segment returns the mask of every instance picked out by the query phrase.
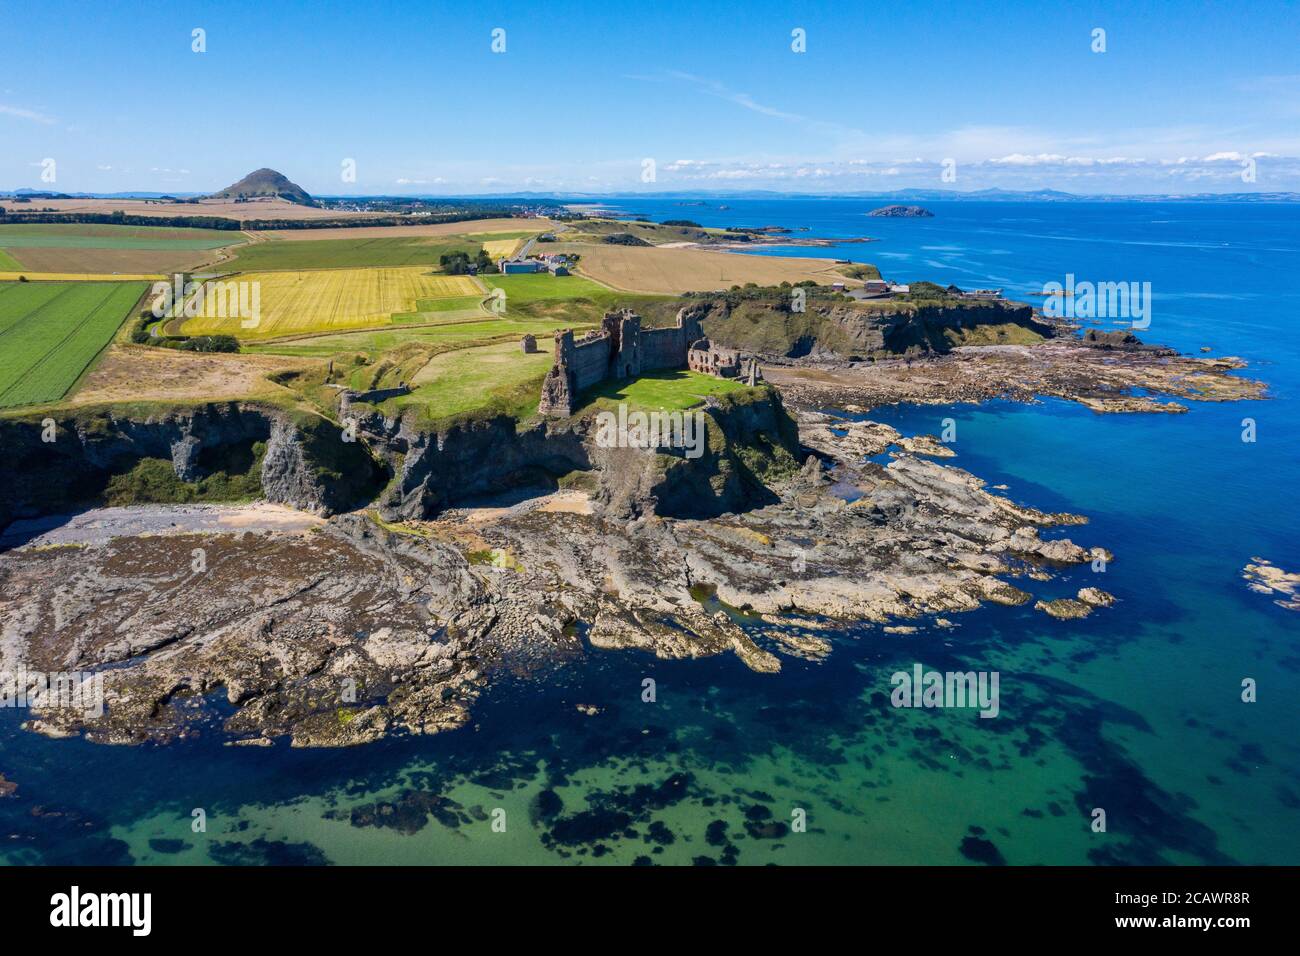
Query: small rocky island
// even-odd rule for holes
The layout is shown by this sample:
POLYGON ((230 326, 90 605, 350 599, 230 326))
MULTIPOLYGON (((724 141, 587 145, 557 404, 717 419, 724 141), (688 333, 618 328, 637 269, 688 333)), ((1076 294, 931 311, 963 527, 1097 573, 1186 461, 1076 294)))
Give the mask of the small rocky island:
POLYGON ((867 215, 874 217, 887 218, 933 218, 933 213, 921 206, 893 204, 872 210, 867 215))

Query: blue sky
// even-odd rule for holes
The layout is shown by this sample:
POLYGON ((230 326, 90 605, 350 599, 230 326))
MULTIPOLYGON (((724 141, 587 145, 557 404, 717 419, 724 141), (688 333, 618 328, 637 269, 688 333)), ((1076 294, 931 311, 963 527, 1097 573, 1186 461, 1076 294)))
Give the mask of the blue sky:
POLYGON ((1079 192, 1300 190, 1300 8, 1296 2, 1055 4, 1038 2, 776 3, 641 2, 605 3, 64 3, 6 3, 0 43, 0 188, 201 192, 223 187, 258 166, 273 166, 314 193, 630 192, 687 189, 775 189, 834 193, 921 187, 1059 188, 1079 192), (39 179, 45 158, 56 160, 54 186, 39 179), (194 28, 206 30, 206 53, 191 51, 194 28), (795 28, 806 30, 806 53, 791 50, 795 28), (505 30, 505 53, 492 52, 492 30, 505 30), (345 159, 356 160, 356 183, 340 178, 345 159), (1096 29, 1105 30, 1105 52, 1092 52, 1096 29), (646 160, 654 160, 654 181, 642 181, 646 160), (1241 179, 1253 158, 1255 182, 1241 179), (944 160, 957 178, 943 182, 944 160))

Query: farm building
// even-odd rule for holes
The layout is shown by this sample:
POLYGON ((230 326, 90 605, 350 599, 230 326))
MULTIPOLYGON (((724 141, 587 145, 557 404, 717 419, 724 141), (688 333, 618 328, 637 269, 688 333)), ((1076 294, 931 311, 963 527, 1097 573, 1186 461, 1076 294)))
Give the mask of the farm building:
POLYGON ((529 274, 544 271, 546 267, 541 261, 534 259, 504 258, 498 264, 501 274, 529 274))

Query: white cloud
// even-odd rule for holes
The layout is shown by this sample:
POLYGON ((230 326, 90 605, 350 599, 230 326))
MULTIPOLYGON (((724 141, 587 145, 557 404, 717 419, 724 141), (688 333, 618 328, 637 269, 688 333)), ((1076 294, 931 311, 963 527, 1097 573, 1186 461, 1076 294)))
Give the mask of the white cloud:
POLYGON ((0 104, 0 114, 43 124, 50 125, 56 123, 56 119, 37 111, 8 105, 0 104))

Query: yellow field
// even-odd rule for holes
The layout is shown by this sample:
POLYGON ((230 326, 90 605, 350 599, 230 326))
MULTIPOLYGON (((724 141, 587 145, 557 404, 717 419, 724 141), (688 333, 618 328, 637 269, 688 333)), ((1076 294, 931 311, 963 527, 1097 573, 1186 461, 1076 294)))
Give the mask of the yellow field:
POLYGON ((484 294, 483 288, 471 277, 462 275, 458 276, 435 276, 423 277, 435 291, 431 293, 421 294, 421 298, 459 297, 484 294))
POLYGON ((495 259, 510 256, 518 245, 520 240, 514 239, 503 239, 499 240, 487 240, 482 243, 484 250, 490 258, 495 259))
POLYGON ((0 281, 17 281, 21 276, 25 276, 29 281, 93 281, 97 282, 114 281, 155 281, 164 280, 169 277, 159 274, 80 273, 20 272, 0 272, 0 281))
POLYGON ((340 269, 287 272, 242 273, 229 277, 229 281, 257 283, 260 290, 260 319, 254 328, 244 328, 240 316, 201 316, 185 320, 180 330, 184 335, 229 334, 244 339, 258 339, 303 333, 377 327, 389 324, 393 313, 416 311, 418 300, 482 294, 479 285, 469 276, 428 275, 426 266, 391 268, 340 269))

